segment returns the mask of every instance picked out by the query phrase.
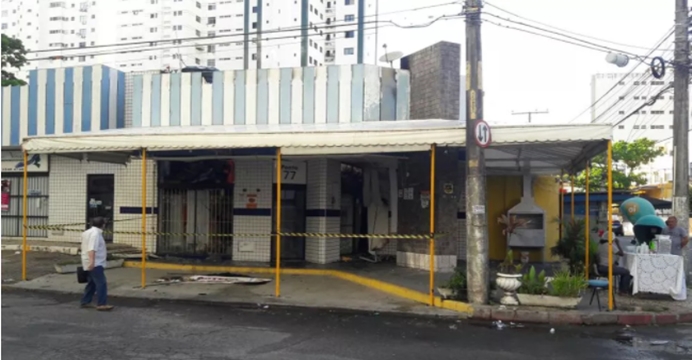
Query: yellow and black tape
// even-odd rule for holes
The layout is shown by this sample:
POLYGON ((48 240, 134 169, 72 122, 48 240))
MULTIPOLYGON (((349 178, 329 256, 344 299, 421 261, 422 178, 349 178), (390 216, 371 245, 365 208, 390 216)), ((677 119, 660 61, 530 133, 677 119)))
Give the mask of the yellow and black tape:
MULTIPOLYGON (((300 233, 289 232, 278 234, 283 237, 329 238, 363 238, 398 239, 429 239, 431 235, 407 234, 350 234, 328 233, 300 233)), ((222 238, 245 237, 267 237, 276 236, 276 233, 235 233, 231 234, 227 233, 188 233, 166 232, 119 231, 104 231, 104 233, 109 234, 136 235, 169 236, 177 237, 198 236, 202 236, 222 238)), ((46 225, 44 226, 27 226, 31 229, 39 229, 69 232, 83 232, 84 229, 67 228, 57 225, 46 225)), ((444 233, 437 233, 433 235, 436 238, 444 236, 444 233)))

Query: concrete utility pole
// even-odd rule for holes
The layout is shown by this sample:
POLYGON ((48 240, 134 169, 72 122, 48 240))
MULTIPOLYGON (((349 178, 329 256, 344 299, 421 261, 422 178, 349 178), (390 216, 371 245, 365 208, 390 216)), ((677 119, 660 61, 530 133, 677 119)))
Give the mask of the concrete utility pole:
POLYGON ((470 302, 474 304, 484 304, 488 302, 489 269, 489 257, 486 207, 486 182, 484 150, 476 143, 475 134, 476 122, 483 119, 483 97, 481 65, 481 0, 465 0, 466 22, 466 155, 467 176, 466 183, 466 204, 467 256, 468 296, 470 302))
MULTIPOLYGON (((674 78, 673 84, 674 88, 673 146, 674 156, 673 213, 678 220, 679 226, 685 229, 689 229, 689 204, 688 200, 689 192, 689 101, 690 45, 688 35, 688 0, 676 0, 675 29, 674 78)), ((685 258, 685 272, 688 285, 692 282, 692 278, 689 274, 690 268, 690 249, 692 245, 688 245, 683 254, 685 258)))
POLYGON ((528 115, 528 123, 531 123, 533 113, 534 114, 548 114, 549 112, 549 110, 541 111, 536 110, 534 111, 520 112, 516 112, 512 111, 512 115, 528 115))

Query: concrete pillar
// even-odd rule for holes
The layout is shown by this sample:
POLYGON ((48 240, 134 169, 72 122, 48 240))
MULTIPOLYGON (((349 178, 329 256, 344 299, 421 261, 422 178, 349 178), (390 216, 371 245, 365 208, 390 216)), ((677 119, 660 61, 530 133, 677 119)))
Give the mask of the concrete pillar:
MULTIPOLYGON (((435 258, 435 271, 446 272, 452 272, 457 264, 459 240, 457 235, 459 231, 458 208, 459 199, 463 186, 463 180, 459 173, 458 149, 446 148, 439 148, 437 158, 436 181, 436 226, 437 232, 446 234, 436 239, 435 258)), ((425 153, 414 154, 408 161, 400 163, 400 186, 404 194, 408 192, 413 194, 413 198, 404 195, 399 204, 399 234, 429 234, 429 203, 425 198, 430 188, 430 177, 429 172, 430 164, 429 155, 425 153)), ((428 240, 398 240, 397 245, 397 264, 401 266, 421 269, 425 270, 429 269, 430 260, 428 240)))
MULTIPOLYGON (((340 233, 341 214, 341 164, 337 161, 325 159, 316 159, 307 161, 307 198, 306 221, 306 232, 327 233, 340 233)), ((324 264, 339 261, 340 255, 340 238, 335 237, 306 238, 306 262, 324 264)))
MULTIPOLYGON (((235 165, 235 175, 233 221, 233 234, 270 234, 272 230, 273 180, 273 162, 269 160, 236 160, 235 165)), ((261 237, 233 237, 233 261, 246 261, 267 262, 271 261, 271 235, 261 237)))

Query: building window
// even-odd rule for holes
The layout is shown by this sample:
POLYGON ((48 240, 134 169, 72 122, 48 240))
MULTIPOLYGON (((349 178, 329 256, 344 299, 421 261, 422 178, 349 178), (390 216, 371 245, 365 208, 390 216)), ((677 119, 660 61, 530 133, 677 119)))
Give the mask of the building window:
POLYGON ((259 7, 255 6, 253 7, 252 8, 252 13, 256 13, 258 12, 258 8, 259 7))
POLYGON ((652 110, 650 113, 650 114, 655 115, 664 114, 664 111, 662 110, 652 110))
POLYGON ((621 114, 621 115, 625 113, 622 109, 620 112, 619 110, 619 114, 621 114))
POLYGON ((86 57, 84 56, 79 56, 78 59, 79 62, 84 62, 86 59, 86 57))
POLYGON ((354 0, 345 0, 344 3, 346 5, 352 5, 354 4, 354 0))
POLYGON ((213 59, 208 59, 207 62, 207 66, 211 67, 215 67, 215 61, 217 60, 213 59))
POLYGON ((352 29, 351 31, 346 31, 345 33, 345 37, 348 38, 354 38, 355 33, 352 29))
POLYGON ((158 14, 156 13, 152 13, 151 15, 150 13, 150 18, 153 19, 157 18, 158 16, 158 14))
POLYGON ((344 48, 344 55, 353 55, 354 53, 354 48, 350 47, 351 48, 344 48))
POLYGON ((344 20, 344 21, 349 22, 353 22, 355 19, 354 15, 345 15, 344 20))
POLYGON ((182 30, 182 25, 174 25, 173 28, 174 31, 181 30, 182 30))
POLYGON ((659 130, 664 129, 664 125, 652 125, 651 124, 650 129, 657 129, 659 130))
POLYGON ((150 28, 150 33, 155 33, 159 30, 157 28, 150 28))
POLYGON ((620 125, 619 124, 618 129, 623 129, 626 127, 624 125, 620 125))
POLYGON ((200 16, 196 16, 196 22, 201 23, 201 17, 200 16))
POLYGON ((216 23, 216 18, 214 17, 209 17, 208 19, 208 23, 206 24, 211 25, 215 25, 216 23))
POLYGON ((254 54, 251 55, 251 59, 253 60, 257 60, 257 54, 252 53, 254 54))
POLYGON ((252 25, 252 29, 257 29, 257 22, 253 22, 252 25))
POLYGON ((182 15, 182 11, 174 11, 173 14, 175 16, 180 16, 182 15))
POLYGON ((212 11, 216 10, 216 4, 209 4, 208 6, 208 10, 212 11))

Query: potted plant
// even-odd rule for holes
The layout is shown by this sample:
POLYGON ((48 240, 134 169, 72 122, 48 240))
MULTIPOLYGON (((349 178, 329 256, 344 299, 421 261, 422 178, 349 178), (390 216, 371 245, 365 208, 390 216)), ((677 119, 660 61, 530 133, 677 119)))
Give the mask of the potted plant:
MULTIPOLYGON (((586 233, 585 220, 581 219, 567 219, 562 222, 562 233, 556 245, 551 248, 551 252, 554 256, 558 256, 567 262, 570 271, 573 273, 583 272, 585 269, 584 259, 585 261, 585 243, 586 233)), ((593 235, 589 245, 589 256, 590 254, 589 264, 595 264, 598 259, 598 241, 593 235)), ((559 222, 559 219, 555 221, 559 222)))
POLYGON ((583 291, 588 285, 583 275, 578 273, 573 275, 566 266, 556 272, 554 278, 548 279, 543 271, 537 275, 534 268, 524 275, 521 286, 518 291, 517 297, 521 305, 530 306, 554 307, 558 308, 573 309, 581 302, 583 291))
POLYGON ((513 250, 508 250, 504 261, 500 265, 496 280, 497 287, 504 291, 504 295, 499 302, 505 305, 518 305, 517 299, 515 297, 516 290, 522 285, 520 280, 521 276, 520 272, 523 264, 515 264, 514 261, 513 250))
POLYGON ((441 295, 442 299, 453 299, 458 298, 463 295, 466 291, 467 287, 466 288, 467 282, 466 272, 464 268, 457 267, 453 274, 445 284, 437 288, 438 293, 441 295))

